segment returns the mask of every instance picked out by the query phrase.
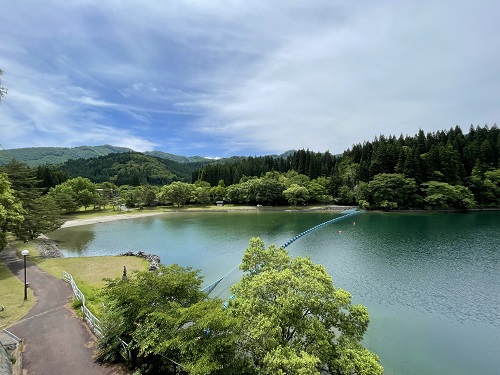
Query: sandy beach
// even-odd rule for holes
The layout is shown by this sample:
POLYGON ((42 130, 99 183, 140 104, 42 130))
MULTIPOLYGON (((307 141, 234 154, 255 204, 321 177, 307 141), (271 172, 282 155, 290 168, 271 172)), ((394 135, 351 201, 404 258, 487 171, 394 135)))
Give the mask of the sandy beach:
POLYGON ((353 206, 321 205, 319 206, 303 206, 299 208, 281 207, 266 206, 266 207, 245 206, 233 207, 226 207, 218 209, 192 209, 180 211, 160 211, 136 213, 125 213, 117 215, 109 215, 97 216, 90 218, 82 218, 69 220, 63 223, 61 228, 65 228, 78 226, 108 222, 120 220, 125 220, 158 215, 171 214, 181 212, 222 212, 245 211, 254 211, 259 209, 265 211, 301 211, 305 212, 310 211, 341 211, 352 208, 353 206))
POLYGON ((135 214, 131 213, 120 215, 112 215, 95 217, 89 218, 85 218, 70 220, 66 221, 60 228, 65 228, 85 225, 101 223, 114 221, 121 220, 125 220, 138 218, 143 217, 153 216, 165 214, 165 212, 152 212, 148 213, 143 213, 135 214))

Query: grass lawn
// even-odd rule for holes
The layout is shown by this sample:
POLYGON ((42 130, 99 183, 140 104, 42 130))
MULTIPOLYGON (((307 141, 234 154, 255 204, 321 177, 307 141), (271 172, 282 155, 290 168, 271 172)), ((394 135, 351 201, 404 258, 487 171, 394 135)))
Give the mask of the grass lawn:
POLYGON ((122 276, 124 265, 129 276, 135 271, 146 270, 149 266, 149 262, 142 258, 131 256, 100 256, 96 257, 52 258, 50 259, 36 258, 32 258, 31 261, 36 264, 39 268, 56 277, 61 279, 63 271, 71 274, 78 287, 85 296, 86 305, 98 318, 100 314, 102 305, 102 300, 100 296, 100 291, 106 284, 103 279, 114 279, 122 276))
MULTIPOLYGON (((76 257, 68 258, 54 258, 48 259, 40 258, 37 251, 32 242, 24 243, 9 236, 9 245, 14 246, 19 257, 22 250, 27 249, 30 253, 27 259, 44 271, 60 279, 64 270, 72 275, 79 289, 85 294, 87 307, 98 316, 102 307, 99 291, 107 284, 102 280, 106 278, 113 279, 122 276, 124 265, 127 269, 127 274, 131 275, 135 270, 146 270, 150 263, 142 258, 131 256, 76 257)), ((28 302, 24 302, 24 294, 23 283, 12 274, 4 264, 0 261, 0 307, 5 306, 5 311, 0 312, 0 328, 4 328, 14 323, 27 313, 35 301, 29 288, 28 302)))
POLYGON ((1 286, 0 291, 0 311, 2 307, 2 305, 4 310, 0 312, 0 330, 9 326, 21 319, 31 308, 35 304, 35 299, 30 289, 28 287, 28 300, 24 302, 24 286, 23 282, 10 272, 6 265, 0 262, 0 282, 1 286))
POLYGON ((79 287, 81 289, 80 283, 86 285, 97 288, 101 288, 105 285, 104 278, 114 278, 121 277, 123 273, 123 267, 126 266, 128 274, 136 270, 146 270, 150 263, 141 258, 132 256, 97 256, 95 257, 52 258, 48 259, 39 258, 31 259, 38 267, 58 278, 62 278, 62 272, 65 271, 73 276, 79 287))
MULTIPOLYGON (((3 305, 5 311, 0 311, 0 329, 4 329, 18 321, 29 311, 36 301, 31 290, 28 287, 28 300, 24 302, 24 283, 15 276, 1 260, 0 263, 0 310, 3 305)), ((7 238, 10 244, 14 246, 17 249, 18 257, 22 259, 21 251, 25 249, 29 250, 31 254, 37 254, 33 247, 20 241, 15 241, 14 237, 8 235, 7 238)))

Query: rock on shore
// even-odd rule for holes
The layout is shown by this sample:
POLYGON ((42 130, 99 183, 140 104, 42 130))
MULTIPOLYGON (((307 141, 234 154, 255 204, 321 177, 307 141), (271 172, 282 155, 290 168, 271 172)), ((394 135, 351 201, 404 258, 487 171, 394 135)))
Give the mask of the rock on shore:
POLYGON ((64 257, 62 253, 55 242, 49 239, 45 238, 38 238, 38 239, 34 244, 34 245, 38 252, 40 258, 59 258, 64 257))
POLYGON ((128 251, 128 252, 120 254, 118 255, 123 256, 135 256, 143 258, 150 262, 149 271, 154 271, 158 269, 159 267, 160 262, 160 258, 158 255, 154 254, 147 254, 142 251, 138 251, 137 253, 131 252, 133 251, 128 251))

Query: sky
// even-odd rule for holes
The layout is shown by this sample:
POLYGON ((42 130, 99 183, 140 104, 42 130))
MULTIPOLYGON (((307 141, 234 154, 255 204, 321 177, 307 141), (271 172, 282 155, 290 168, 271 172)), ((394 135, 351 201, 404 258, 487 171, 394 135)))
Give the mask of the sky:
POLYGON ((46 146, 69 147, 106 144, 128 147, 137 151, 158 150, 184 156, 222 157, 279 154, 294 148, 338 154, 355 144, 373 140, 378 135, 414 135, 421 129, 428 133, 460 126, 466 133, 470 126, 500 123, 500 1, 404 0, 307 0, 197 0, 169 1, 147 0, 41 0, 0 1, 0 68, 4 71, 0 84, 9 90, 0 103, 0 143, 5 149, 46 146))

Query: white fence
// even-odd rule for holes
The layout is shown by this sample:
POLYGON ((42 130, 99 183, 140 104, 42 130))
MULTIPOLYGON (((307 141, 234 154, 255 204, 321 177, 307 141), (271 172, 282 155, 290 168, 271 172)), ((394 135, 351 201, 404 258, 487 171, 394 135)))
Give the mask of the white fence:
MULTIPOLYGON (((78 298, 82 303, 81 309, 84 315, 86 321, 90 328, 97 336, 102 337, 103 335, 99 319, 92 314, 85 304, 85 297, 76 284, 71 274, 63 271, 63 280, 69 283, 71 286, 76 298, 78 298)), ((119 338, 122 346, 122 355, 126 358, 131 355, 128 350, 128 344, 119 338)))
POLYGON ((89 326, 94 333, 100 337, 102 337, 102 331, 100 327, 100 322, 90 311, 85 304, 85 298, 84 294, 80 291, 73 278, 72 275, 64 271, 63 272, 63 280, 70 284, 76 297, 82 302, 81 310, 83 313, 86 321, 89 326))

